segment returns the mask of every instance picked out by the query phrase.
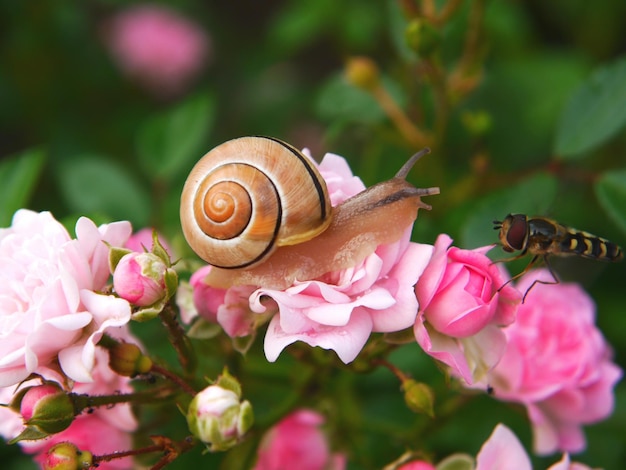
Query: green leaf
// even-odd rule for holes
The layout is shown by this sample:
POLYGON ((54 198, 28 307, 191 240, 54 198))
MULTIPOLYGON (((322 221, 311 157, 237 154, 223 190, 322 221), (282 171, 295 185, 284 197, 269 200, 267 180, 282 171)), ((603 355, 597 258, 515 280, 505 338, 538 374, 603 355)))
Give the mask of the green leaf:
POLYGON ((85 155, 81 157, 69 160, 60 165, 58 174, 59 186, 68 205, 73 211, 84 214, 103 212, 115 220, 131 220, 135 226, 143 227, 148 224, 150 213, 150 201, 146 190, 123 169, 103 157, 94 155, 85 155))
POLYGON ((461 232, 461 247, 469 249, 497 242, 498 238, 493 228, 493 220, 501 220, 510 213, 522 213, 530 215, 539 215, 546 214, 552 205, 557 192, 557 180, 551 175, 540 173, 515 185, 506 188, 506 189, 494 192, 481 199, 471 210, 471 214, 468 218, 461 232))
POLYGON ((582 84, 578 90, 574 92, 568 104, 563 111, 557 131, 554 149, 556 154, 566 158, 579 158, 617 134, 626 124, 626 71, 626 59, 622 59, 614 63, 596 70, 586 82, 582 84))
POLYGON ((301 0, 286 4, 275 17, 268 29, 269 50, 276 52, 283 56, 290 54, 313 42, 327 29, 336 4, 331 0, 301 0))
POLYGON ((45 161, 45 155, 43 149, 30 149, 20 154, 5 160, 0 163, 0 202, 0 226, 4 227, 10 225, 12 217, 15 211, 26 206, 41 172, 45 161))
POLYGON ((626 233, 626 169, 607 171, 595 183, 594 188, 596 195, 600 204, 614 222, 626 233))
POLYGON ((182 172, 188 170, 195 161, 205 153, 203 147, 211 130, 215 115, 215 99, 208 95, 201 95, 189 99, 168 112, 154 117, 146 122, 140 130, 137 137, 136 146, 141 166, 147 175, 153 179, 172 180, 182 172))
POLYGON ((554 132, 567 99, 585 75, 586 68, 577 56, 551 53, 542 53, 533 56, 501 61, 494 63, 481 86, 469 100, 473 109, 484 109, 491 117, 493 125, 490 130, 488 144, 497 166, 502 169, 527 168, 540 164, 552 151, 554 132))

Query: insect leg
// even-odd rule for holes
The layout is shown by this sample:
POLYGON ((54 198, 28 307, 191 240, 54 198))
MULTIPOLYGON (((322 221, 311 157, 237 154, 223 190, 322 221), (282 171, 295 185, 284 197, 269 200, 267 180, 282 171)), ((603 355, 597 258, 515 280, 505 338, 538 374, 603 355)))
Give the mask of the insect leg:
MULTIPOLYGON (((549 285, 550 284, 559 284, 559 280, 555 274, 550 263, 547 255, 543 255, 543 260, 553 278, 553 281, 548 281, 536 279, 526 291, 523 298, 522 303, 524 303, 525 299, 529 292, 537 283, 549 285)), ((521 274, 527 271, 529 269, 525 269, 521 274)), ((517 277, 520 275, 516 276, 517 277)))
MULTIPOLYGON (((535 264, 539 258, 539 255, 535 255, 523 271, 512 277, 501 286, 498 288, 497 292, 499 292, 507 285, 511 282, 527 273, 535 264)), ((515 260, 522 256, 516 256, 516 257, 505 260, 507 261, 515 260)), ((530 289, 530 287, 523 296, 522 304, 526 295, 530 289)), ((543 256, 544 261, 547 259, 543 256)), ((535 284, 536 280, 531 287, 535 284)))

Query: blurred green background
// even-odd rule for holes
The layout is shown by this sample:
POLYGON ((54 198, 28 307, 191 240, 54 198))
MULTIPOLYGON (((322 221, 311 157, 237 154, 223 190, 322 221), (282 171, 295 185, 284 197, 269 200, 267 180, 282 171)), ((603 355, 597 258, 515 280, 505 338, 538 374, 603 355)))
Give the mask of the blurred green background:
MULTIPOLYGON (((434 151, 411 172, 410 180, 419 187, 441 186, 441 195, 427 199, 434 210, 420 213, 413 240, 432 243, 439 232, 450 233, 457 245, 468 249, 498 241, 491 222, 513 212, 547 216, 626 246, 626 3, 621 0, 479 1, 420 2, 411 0, 173 1, 161 3, 204 29, 210 46, 198 73, 182 91, 163 95, 123 73, 107 46, 107 26, 114 15, 138 3, 118 0, 34 2, 0 1, 0 224, 8 226, 17 207, 51 211, 71 228, 78 215, 88 215, 98 222, 126 219, 137 229, 153 225, 167 236, 180 256, 192 256, 182 239, 178 219, 179 194, 189 169, 201 155, 224 140, 245 135, 270 135, 311 151, 318 160, 328 151, 347 157, 354 172, 369 185, 392 176, 408 156, 427 143, 434 151), (374 89, 347 77, 346 66, 367 57, 376 68, 374 89), (455 6, 448 16, 423 15, 432 4, 439 13, 455 6), (401 115, 385 109, 384 101, 394 103, 401 115), (402 129, 402 118, 410 123, 409 133, 402 129)), ((414 433, 423 432, 423 418, 407 413, 394 379, 383 370, 353 378, 335 370, 336 380, 323 392, 346 402, 359 396, 345 434, 335 442, 352 448, 349 468, 379 468, 401 454, 414 433)), ((612 265, 572 258, 553 262, 562 279, 583 283, 598 304, 598 324, 615 350, 616 363, 626 365, 625 263, 612 265)), ((438 422, 423 447, 439 458, 459 450, 475 454, 498 421, 510 425, 529 449, 530 433, 521 411, 480 395, 453 420, 438 422)), ((626 386, 618 384, 616 412, 608 421, 586 428, 590 449, 576 458, 593 466, 615 469, 626 467, 626 386)), ((441 373, 414 346, 399 349, 391 359, 416 378, 432 384, 442 404, 451 393, 441 373)), ((261 373, 276 377, 277 391, 265 391, 250 378, 250 393, 269 409, 281 401, 281 381, 293 374, 291 359, 286 356, 273 365, 257 365, 261 373)), ((0 451, 12 457, 2 468, 29 468, 29 460, 3 445, 0 451)), ((515 273, 524 268, 524 261, 508 266, 515 273)), ((538 469, 555 459, 536 459, 538 469)), ((246 369, 254 377, 255 363, 250 359, 246 369)))

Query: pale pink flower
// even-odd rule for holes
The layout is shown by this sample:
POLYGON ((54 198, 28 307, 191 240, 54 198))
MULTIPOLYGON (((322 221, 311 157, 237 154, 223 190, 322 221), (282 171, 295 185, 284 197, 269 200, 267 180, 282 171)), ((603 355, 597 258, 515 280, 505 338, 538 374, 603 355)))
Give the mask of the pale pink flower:
POLYGON ((528 455, 520 442, 513 432, 507 427, 501 424, 498 424, 488 439, 483 445, 476 458, 476 470, 532 470, 531 462, 528 455))
MULTIPOLYGON (((213 306, 204 317, 216 319, 230 336, 241 336, 250 334, 266 318, 257 316, 260 312, 268 316, 279 310, 272 318, 265 337, 265 352, 268 360, 274 361, 286 346, 297 341, 335 351, 343 362, 348 363, 354 360, 372 332, 390 332, 402 330, 413 325, 418 307, 413 288, 430 257, 431 247, 410 242, 410 227, 398 242, 381 246, 357 265, 340 271, 328 273, 314 280, 298 282, 283 290, 261 288, 257 289, 247 286, 230 288, 223 296, 214 289, 198 286, 194 289, 217 300, 223 298, 224 302, 216 311, 213 306)), ((337 155, 327 154, 318 168, 327 185, 332 205, 336 205, 365 189, 364 184, 352 174, 345 160, 337 155)), ((205 307, 211 301, 204 300, 205 307)))
MULTIPOLYGON (((531 460, 519 440, 509 428, 502 424, 498 424, 488 439, 483 445, 476 458, 476 465, 475 470, 532 470, 531 460)), ((547 470, 591 470, 591 468, 581 463, 571 462, 568 454, 564 454, 561 460, 550 466, 547 470)))
POLYGON ((571 461, 569 454, 565 453, 560 461, 550 466, 547 470, 594 470, 585 464, 571 461))
MULTIPOLYGON (((108 367, 109 355, 106 349, 98 347, 95 351, 95 362, 91 374, 94 381, 88 382, 74 382, 71 391, 78 394, 97 395, 110 395, 122 393, 130 393, 134 391, 130 384, 130 379, 117 374, 108 367)), ((109 421, 121 430, 132 431, 136 429, 137 423, 129 404, 125 403, 120 403, 112 407, 94 408, 89 414, 101 414, 103 419, 109 421)), ((18 435, 23 429, 21 416, 6 408, 0 406, 0 435, 8 440, 18 435)), ((15 394, 23 388, 41 384, 38 379, 32 379, 15 386, 0 388, 0 404, 7 404, 11 402, 15 394)), ((41 368, 37 371, 43 379, 61 384, 66 382, 64 376, 54 369, 41 368)), ((141 347, 140 343, 129 331, 126 326, 116 330, 112 335, 115 339, 135 344, 141 347)))
POLYGON ((420 309, 414 328, 415 337, 422 348, 431 356, 446 364, 469 384, 478 380, 497 363, 503 353, 506 340, 501 328, 512 323, 521 299, 521 293, 509 285, 499 290, 507 279, 501 270, 485 254, 492 246, 469 250, 451 247, 452 239, 443 233, 436 241, 431 259, 415 287, 415 292, 420 305, 420 309))
POLYGON ((210 46, 208 36, 197 24, 166 7, 153 4, 145 4, 131 7, 119 13, 108 25, 106 41, 112 55, 124 72, 157 94, 166 96, 179 93, 184 90, 205 65, 210 46))
MULTIPOLYGON (((622 375, 622 371, 611 360, 611 350, 595 323, 595 306, 592 300, 580 286, 572 283, 537 284, 532 288, 518 312, 516 322, 504 329, 507 340, 506 350, 500 362, 490 374, 488 379, 497 398, 521 403, 526 406, 533 428, 535 453, 547 454, 557 451, 579 452, 585 448, 585 439, 581 425, 594 423, 606 418, 612 413, 614 405, 613 387, 622 375)), ((524 293, 536 279, 552 280, 551 274, 546 270, 537 270, 524 275, 517 287, 524 293)))
MULTIPOLYGON (((85 410, 75 418, 69 428, 44 440, 30 441, 20 441, 19 444, 24 452, 37 455, 36 460, 41 463, 47 450, 55 444, 64 441, 70 441, 83 450, 88 450, 95 454, 109 453, 121 450, 129 450, 132 446, 131 433, 137 429, 137 422, 128 403, 121 403, 111 407, 98 407, 89 412, 85 410)), ((108 366, 108 351, 98 347, 95 352, 95 365, 92 371, 93 382, 84 383, 75 382, 71 391, 78 394, 99 395, 113 395, 133 392, 129 378, 114 373, 108 366)), ((21 416, 8 408, 0 406, 0 435, 8 441, 20 434, 24 427, 21 416)), ((0 403, 9 403, 21 388, 40 384, 39 380, 34 379, 17 386, 0 388, 0 403)), ((113 469, 133 468, 131 458, 101 464, 98 468, 113 469)), ((64 377, 53 369, 40 369, 43 378, 59 383, 63 382, 64 377)), ((117 339, 138 344, 137 339, 124 327, 114 333, 117 339)))
MULTIPOLYGON (((154 228, 146 227, 132 234, 127 241, 124 247, 132 251, 139 252, 139 253, 151 251, 153 244, 153 234, 154 228)), ((171 258, 173 256, 173 252, 166 239, 160 234, 158 234, 159 242, 171 258)))
POLYGON ((262 439, 258 452, 258 459, 253 470, 280 470, 286 468, 297 468, 301 470, 340 470, 345 468, 346 464, 345 456, 338 454, 331 454, 326 436, 320 428, 324 423, 324 417, 315 411, 302 409, 294 412, 284 418, 272 428, 267 433, 262 439))
POLYGON ((47 212, 38 213, 20 209, 14 216, 12 226, 0 230, 0 387, 18 383, 32 373, 58 360, 63 373, 73 380, 84 382, 92 380, 90 374, 94 364, 95 345, 100 339, 103 333, 124 325, 130 320, 130 307, 127 301, 100 293, 109 278, 108 245, 124 245, 132 229, 128 222, 118 222, 98 227, 89 219, 82 217, 76 223, 76 239, 72 239, 64 227, 47 212))

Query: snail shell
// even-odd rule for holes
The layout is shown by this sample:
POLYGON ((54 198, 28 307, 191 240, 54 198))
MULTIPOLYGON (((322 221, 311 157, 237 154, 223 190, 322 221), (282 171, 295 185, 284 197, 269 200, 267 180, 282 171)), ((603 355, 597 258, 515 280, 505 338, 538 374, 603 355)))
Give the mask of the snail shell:
POLYGON ((184 235, 189 244, 200 257, 213 266, 229 269, 246 268, 259 263, 268 257, 277 247, 301 243, 318 235, 327 228, 331 220, 331 205, 325 182, 314 165, 295 148, 279 140, 266 137, 243 137, 228 141, 214 148, 198 161, 192 170, 184 186, 181 198, 181 223, 184 235))

